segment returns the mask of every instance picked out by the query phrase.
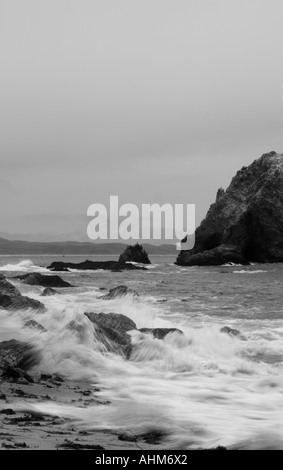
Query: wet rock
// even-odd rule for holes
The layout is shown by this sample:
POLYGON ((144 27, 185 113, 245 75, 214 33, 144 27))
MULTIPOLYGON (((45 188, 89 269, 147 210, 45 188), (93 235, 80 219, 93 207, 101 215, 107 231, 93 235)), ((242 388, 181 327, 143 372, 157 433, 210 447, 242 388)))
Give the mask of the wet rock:
POLYGON ((227 334, 232 337, 238 337, 243 340, 246 340, 246 337, 244 335, 243 336, 239 330, 231 328, 227 326, 220 328, 220 332, 227 334))
POLYGON ((162 340, 170 333, 177 333, 183 335, 184 335, 183 331, 180 330, 175 328, 142 328, 137 331, 139 331, 145 334, 149 334, 153 336, 154 338, 162 340))
POLYGON ((15 417, 16 418, 11 418, 9 422, 10 424, 17 425, 22 423, 25 425, 30 425, 28 424, 36 425, 40 422, 45 421, 45 417, 39 414, 32 413, 28 413, 23 416, 15 417))
POLYGON ((111 270, 109 271, 116 270, 122 271, 125 270, 146 270, 146 267, 137 266, 130 263, 121 262, 113 261, 93 261, 87 260, 80 263, 74 263, 54 262, 50 264, 47 268, 53 271, 59 271, 63 268, 67 268, 79 270, 111 270))
POLYGON ((55 287, 60 288, 73 287, 69 282, 65 281, 62 279, 57 275, 43 275, 39 273, 31 273, 27 274, 21 275, 15 277, 15 279, 19 279, 22 282, 29 285, 33 285, 52 288, 55 287))
POLYGON ((0 410, 0 414, 9 415, 14 415, 16 414, 14 410, 12 409, 2 409, 4 410, 0 410))
POLYGON ((43 333, 48 331, 41 325, 41 324, 34 320, 29 320, 24 323, 24 327, 37 330, 43 333))
POLYGON ((232 246, 221 245, 213 249, 204 251, 200 253, 193 254, 187 259, 183 262, 180 256, 178 259, 177 265, 190 266, 216 266, 225 264, 229 262, 233 262, 234 264, 247 265, 250 263, 241 255, 239 248, 232 246))
POLYGON ((40 295, 43 296, 52 296, 58 294, 58 292, 52 288, 50 287, 49 287, 45 289, 44 290, 40 295))
POLYGON ((106 300, 110 300, 123 297, 127 295, 131 295, 136 297, 140 295, 134 290, 123 285, 121 285, 109 290, 108 294, 105 295, 100 297, 102 299, 106 300))
POLYGON ((40 302, 36 300, 22 295, 21 292, 1 275, 0 276, 0 308, 11 311, 24 310, 30 309, 35 310, 41 312, 46 311, 45 306, 40 302))
POLYGON ((15 396, 19 397, 23 397, 29 399, 37 399, 38 397, 38 396, 34 394, 28 393, 21 389, 17 389, 13 390, 15 396))
POLYGON ((224 327, 220 329, 222 330, 219 330, 223 333, 226 333, 230 335, 231 336, 236 336, 240 335, 240 331, 236 329, 233 329, 227 326, 224 327))
POLYGON ((205 218, 195 232, 195 245, 192 251, 181 251, 177 259, 176 264, 184 266, 199 265, 218 265, 230 262, 237 264, 247 264, 251 262, 283 262, 283 155, 273 152, 264 155, 247 167, 243 167, 236 175, 226 191, 218 190, 216 202, 212 204, 205 218))
POLYGON ((148 444, 155 445, 156 445, 160 444, 167 436, 169 434, 162 430, 153 430, 146 433, 141 434, 137 436, 139 440, 148 444))
POLYGON ((124 251, 120 256, 119 258, 119 262, 124 262, 122 263, 131 262, 146 264, 151 264, 150 259, 149 261, 148 255, 142 245, 141 245, 137 243, 136 245, 128 245, 126 249, 124 251))
POLYGON ((11 370, 14 368, 19 369, 26 371, 30 369, 35 365, 36 365, 40 362, 41 358, 39 351, 34 347, 29 344, 20 341, 14 340, 6 341, 0 343, 0 374, 7 372, 7 368, 11 370))
POLYGON ((55 374, 52 376, 52 380, 54 380, 54 381, 62 383, 65 382, 64 378, 63 378, 57 374, 55 374))
POLYGON ((75 442, 71 441, 66 439, 63 443, 58 446, 60 448, 70 449, 77 450, 104 450, 105 448, 100 445, 83 443, 75 442))
POLYGON ((55 418, 52 422, 53 425, 60 425, 65 424, 65 420, 62 418, 56 417, 58 418, 55 418))
POLYGON ((57 270, 57 271, 62 272, 70 272, 70 271, 67 267, 63 266, 62 266, 58 269, 57 270))
POLYGON ((5 379, 11 379, 16 380, 20 385, 20 383, 25 384, 34 383, 34 379, 22 369, 18 367, 10 366, 12 365, 7 365, 4 370, 3 375, 4 378, 5 376, 5 379), (18 380, 23 379, 25 380, 22 382, 18 380))
POLYGON ((52 374, 41 374, 40 379, 40 380, 45 381, 51 379, 52 379, 52 374))
POLYGON ((22 385, 29 385, 30 382, 24 377, 19 377, 21 378, 17 379, 17 384, 22 385))
POLYGON ((124 315, 113 313, 104 314, 106 313, 91 313, 84 313, 93 324, 95 328, 95 334, 97 338, 103 345, 106 351, 115 353, 123 356, 129 359, 132 349, 131 338, 128 332, 132 330, 136 330, 136 324, 130 319, 124 315))

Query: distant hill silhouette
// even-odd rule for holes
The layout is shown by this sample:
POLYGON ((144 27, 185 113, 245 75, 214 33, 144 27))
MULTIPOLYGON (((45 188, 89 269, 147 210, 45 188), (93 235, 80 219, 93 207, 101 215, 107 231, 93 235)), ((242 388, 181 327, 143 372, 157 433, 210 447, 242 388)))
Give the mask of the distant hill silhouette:
MULTIPOLYGON (((18 240, 8 240, 0 237, 0 255, 39 255, 43 254, 66 255, 92 255, 115 254, 120 255, 126 248, 128 244, 118 243, 104 243, 82 242, 69 241, 63 242, 30 242, 18 240)), ((176 254, 176 246, 173 244, 165 244, 158 246, 150 244, 143 244, 144 247, 149 254, 158 254, 162 255, 171 254, 176 254)))

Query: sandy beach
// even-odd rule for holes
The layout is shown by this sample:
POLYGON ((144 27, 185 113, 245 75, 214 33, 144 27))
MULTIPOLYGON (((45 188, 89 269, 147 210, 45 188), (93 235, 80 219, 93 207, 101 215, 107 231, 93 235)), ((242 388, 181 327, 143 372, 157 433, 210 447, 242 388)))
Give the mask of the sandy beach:
POLYGON ((55 400, 57 404, 69 404, 84 408, 90 405, 101 404, 100 400, 96 398, 88 383, 55 380, 50 377, 37 383, 26 385, 10 382, 0 382, 0 450, 7 450, 15 449, 22 450, 106 450, 141 450, 158 449, 156 445, 149 443, 154 441, 157 437, 150 435, 137 437, 129 432, 123 434, 116 432, 90 430, 84 429, 73 420, 39 412, 36 408, 37 403, 49 403, 55 400))

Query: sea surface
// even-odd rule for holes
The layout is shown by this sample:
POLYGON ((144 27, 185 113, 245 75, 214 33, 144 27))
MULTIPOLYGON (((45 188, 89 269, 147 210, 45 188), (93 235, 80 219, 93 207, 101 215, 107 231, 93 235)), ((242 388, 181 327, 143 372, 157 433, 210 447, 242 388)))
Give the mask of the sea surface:
MULTIPOLYGON (((46 313, 8 313, 0 310, 0 341, 14 338, 32 342, 42 349, 43 359, 40 367, 42 371, 62 374, 76 380, 87 380, 100 390, 101 404, 84 408, 47 402, 34 405, 39 409, 61 416, 71 417, 83 428, 121 430, 135 434, 155 430, 166 433, 161 447, 169 449, 191 449, 221 446, 249 449, 283 449, 283 313, 282 298, 283 264, 255 264, 251 266, 181 267, 174 265, 175 256, 151 256, 152 264, 147 271, 112 272, 108 271, 77 271, 57 273, 76 287, 58 290, 60 294, 50 297, 40 297, 43 287, 28 286, 13 280, 22 293, 43 302, 48 309, 46 313), (122 313, 132 319, 138 327, 175 327, 184 331, 184 336, 174 333, 161 340, 138 333, 132 334, 133 350, 130 360, 105 352, 94 336, 93 326, 85 316, 84 312, 122 313), (122 284, 136 290, 141 296, 106 301, 100 298, 105 292, 99 288, 109 289, 122 284), (23 321, 32 318, 45 326, 48 332, 43 334, 23 327, 23 321), (241 334, 235 338, 219 331, 224 325, 239 330, 241 334), (67 327, 71 320, 76 327, 72 329, 67 327)), ((53 261, 84 261, 86 256, 29 256, 0 256, 0 272, 8 278, 20 273, 34 272, 51 273, 45 268, 53 261)), ((118 259, 118 256, 105 256, 86 257, 95 260, 118 259)))

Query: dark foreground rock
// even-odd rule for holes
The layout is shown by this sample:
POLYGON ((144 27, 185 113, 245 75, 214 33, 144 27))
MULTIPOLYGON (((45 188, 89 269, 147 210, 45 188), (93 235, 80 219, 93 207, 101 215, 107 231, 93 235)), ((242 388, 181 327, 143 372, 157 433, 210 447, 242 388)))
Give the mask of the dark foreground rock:
POLYGON ((31 298, 23 296, 19 290, 9 282, 0 274, 0 308, 11 311, 22 310, 30 309, 42 312, 46 310, 44 305, 40 302, 31 298))
POLYGON ((86 260, 86 261, 79 263, 58 262, 54 262, 46 268, 52 271, 62 271, 62 268, 81 270, 100 270, 98 269, 105 270, 115 271, 132 270, 145 270, 147 268, 134 265, 130 263, 119 262, 115 261, 94 261, 86 260))
POLYGON ((40 362, 41 358, 39 353, 34 347, 27 343, 19 341, 13 339, 13 340, 1 342, 0 345, 0 373, 5 376, 12 377, 15 375, 17 377, 24 376, 25 372, 40 362))
MULTIPOLYGON (((144 328, 137 330, 136 324, 129 318, 123 314, 109 313, 108 314, 102 313, 94 313, 90 312, 85 314, 95 327, 95 337, 101 342, 104 347, 106 352, 111 352, 122 356, 129 359, 133 348, 129 332, 134 331, 138 331, 150 335, 160 340, 163 340, 167 334, 176 332, 183 335, 184 334, 181 330, 173 328, 144 328)), ((73 329, 77 325, 70 325, 73 329)))
POLYGON ((181 251, 175 264, 186 266, 195 265, 219 265, 231 262, 238 264, 247 264, 251 262, 283 262, 283 155, 274 152, 270 152, 237 172, 226 192, 222 188, 217 192, 216 202, 212 204, 205 218, 197 229, 195 235, 195 245, 193 250, 187 251, 181 251))
POLYGON ((137 329, 136 324, 130 319, 124 315, 112 313, 104 314, 106 313, 84 313, 87 317, 94 325, 97 338, 105 347, 106 351, 112 352, 123 356, 128 359, 132 350, 131 337, 127 334, 129 331, 137 329))
POLYGON ((133 262, 145 264, 151 264, 147 253, 143 247, 143 246, 137 243, 136 245, 128 245, 126 249, 124 251, 120 256, 119 258, 119 262, 133 262))
POLYGON ((40 295, 43 296, 52 296, 58 294, 58 292, 52 288, 50 287, 49 287, 45 289, 44 290, 40 295))
POLYGON ((43 275, 39 273, 31 273, 27 274, 21 275, 15 277, 15 279, 19 279, 22 282, 29 285, 33 285, 52 288, 55 287, 60 288, 73 287, 69 282, 65 281, 58 276, 56 275, 43 275))
POLYGON ((139 329, 139 331, 145 334, 149 334, 153 336, 154 338, 158 339, 163 340, 165 336, 166 336, 170 333, 177 333, 183 335, 185 334, 180 330, 175 328, 141 328, 143 329, 139 329))
POLYGON ((136 297, 140 295, 134 290, 123 285, 121 285, 109 290, 108 294, 102 296, 99 298, 106 300, 110 300, 123 297, 127 295, 131 295, 136 297))

